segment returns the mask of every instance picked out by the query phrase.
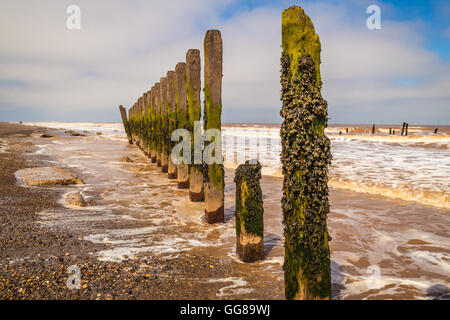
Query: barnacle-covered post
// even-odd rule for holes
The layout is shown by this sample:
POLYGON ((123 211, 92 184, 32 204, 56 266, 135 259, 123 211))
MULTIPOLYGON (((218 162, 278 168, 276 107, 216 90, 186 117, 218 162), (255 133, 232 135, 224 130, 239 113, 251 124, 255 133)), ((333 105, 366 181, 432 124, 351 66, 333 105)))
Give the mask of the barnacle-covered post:
POLYGON ((164 77, 160 79, 160 92, 161 114, 161 148, 160 152, 161 156, 161 171, 167 174, 168 168, 168 149, 167 140, 168 132, 167 99, 167 79, 168 78, 164 77))
POLYGON ((133 144, 132 138, 131 136, 129 122, 128 122, 126 109, 121 105, 120 104, 119 108, 121 115, 122 120, 124 127, 129 143, 129 144, 133 144))
POLYGON ((198 49, 191 49, 187 51, 186 58, 186 83, 188 106, 188 129, 191 134, 191 165, 189 171, 189 196, 191 201, 196 202, 204 201, 203 169, 202 162, 202 141, 198 137, 202 137, 201 128, 199 124, 201 117, 201 102, 200 98, 201 84, 201 75, 200 52, 198 49))
POLYGON ((175 72, 170 70, 167 74, 167 113, 168 121, 167 144, 168 168, 168 179, 177 179, 177 166, 173 163, 171 155, 172 149, 175 145, 175 143, 171 141, 171 137, 172 133, 177 127, 176 99, 175 84, 175 72))
POLYGON ((263 235, 264 231, 263 216, 264 211, 263 206, 262 192, 260 184, 261 174, 261 164, 257 162, 253 164, 246 160, 245 164, 242 164, 236 168, 234 181, 236 184, 236 251, 242 261, 247 262, 252 262, 264 259, 264 246, 263 235))
POLYGON ((327 227, 327 216, 329 212, 328 189, 328 167, 331 162, 330 143, 324 132, 327 124, 327 102, 321 97, 320 55, 321 47, 319 38, 310 19, 299 6, 293 6, 282 12, 282 53, 281 64, 282 106, 281 115, 284 119, 280 132, 282 144, 281 162, 284 176, 282 205, 285 242, 285 255, 283 268, 285 276, 285 295, 287 299, 329 299, 331 294, 331 283, 329 237, 327 227))
MULTIPOLYGON (((186 83, 186 64, 182 62, 177 64, 175 69, 176 75, 175 87, 176 91, 176 95, 177 124, 178 122, 177 129, 184 129, 188 130, 187 98, 186 83)), ((183 189, 189 188, 189 164, 183 163, 178 165, 177 180, 178 178, 178 188, 183 189)))
POLYGON ((220 129, 221 131, 221 120, 222 98, 221 100, 222 87, 223 45, 220 31, 216 30, 208 30, 204 40, 204 53, 205 57, 204 72, 204 94, 205 98, 204 121, 204 127, 205 131, 215 129, 219 131, 219 135, 215 136, 211 143, 216 144, 213 153, 215 160, 219 159, 220 161, 205 165, 204 176, 205 214, 206 220, 210 223, 224 222, 224 172, 222 155, 220 129))
POLYGON ((159 82, 155 84, 155 120, 156 132, 155 136, 156 154, 157 166, 161 168, 161 149, 162 151, 161 145, 162 137, 161 139, 162 129, 162 122, 161 113, 162 115, 161 106, 161 83, 159 82))
POLYGON ((157 137, 156 124, 156 85, 155 85, 151 88, 150 95, 150 116, 149 114, 150 128, 151 133, 150 140, 150 156, 152 164, 157 162, 157 156, 156 141, 157 137))

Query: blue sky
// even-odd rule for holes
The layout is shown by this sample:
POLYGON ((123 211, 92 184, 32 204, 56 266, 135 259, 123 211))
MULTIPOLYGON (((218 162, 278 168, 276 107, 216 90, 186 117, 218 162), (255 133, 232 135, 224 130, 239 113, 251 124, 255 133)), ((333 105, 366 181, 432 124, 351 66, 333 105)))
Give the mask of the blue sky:
POLYGON ((330 123, 400 123, 404 121, 417 124, 450 124, 450 7, 445 0, 400 1, 334 0, 314 1, 194 0, 190 1, 174 0, 169 2, 141 0, 124 1, 116 0, 34 1, 10 0, 0 2, 0 121, 120 121, 117 105, 121 104, 128 108, 140 96, 179 62, 184 60, 186 51, 191 48, 202 49, 204 33, 209 29, 221 29, 224 45, 223 122, 280 122, 279 73, 281 11, 291 5, 301 5, 312 19, 322 42, 322 74, 324 82, 323 94, 329 105, 330 123), (75 3, 81 7, 82 30, 69 31, 66 27, 66 7, 75 3), (366 7, 375 3, 381 7, 382 30, 367 30, 366 25, 366 7))

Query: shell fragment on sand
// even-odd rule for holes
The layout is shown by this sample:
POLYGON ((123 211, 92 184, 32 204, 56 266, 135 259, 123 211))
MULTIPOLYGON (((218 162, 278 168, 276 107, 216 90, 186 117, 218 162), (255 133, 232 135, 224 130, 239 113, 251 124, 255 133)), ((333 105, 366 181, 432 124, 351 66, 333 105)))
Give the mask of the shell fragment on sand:
POLYGON ((60 168, 56 167, 36 167, 34 168, 29 168, 20 170, 16 172, 16 176, 18 179, 23 181, 26 185, 31 186, 59 185, 84 184, 84 182, 70 173, 60 168))

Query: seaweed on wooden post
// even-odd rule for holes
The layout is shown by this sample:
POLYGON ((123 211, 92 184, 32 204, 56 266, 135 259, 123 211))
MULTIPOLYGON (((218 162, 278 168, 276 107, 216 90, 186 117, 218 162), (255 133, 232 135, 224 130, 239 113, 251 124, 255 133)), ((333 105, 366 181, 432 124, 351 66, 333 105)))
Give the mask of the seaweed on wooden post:
POLYGON ((119 108, 121 115, 122 120, 124 127, 129 143, 129 144, 133 144, 132 138, 131 136, 129 122, 128 122, 126 109, 121 105, 120 104, 119 108))
POLYGON ((161 133, 160 137, 161 145, 160 153, 161 159, 161 171, 167 174, 168 168, 168 148, 167 144, 168 128, 167 105, 167 79, 168 78, 164 77, 160 79, 160 94, 161 116, 161 133))
MULTIPOLYGON (((175 70, 176 74, 175 89, 176 93, 175 95, 176 99, 177 121, 178 125, 177 126, 178 129, 184 129, 188 130, 187 98, 186 79, 186 64, 182 62, 177 64, 175 70)), ((179 189, 184 189, 189 188, 189 164, 183 163, 178 165, 177 179, 178 179, 177 184, 179 189)))
POLYGON ((156 128, 155 133, 156 131, 155 138, 155 145, 156 153, 157 167, 161 167, 161 157, 162 143, 161 145, 162 139, 162 121, 161 114, 162 116, 161 99, 161 83, 159 82, 155 84, 155 124, 156 128))
POLYGON ((281 63, 282 107, 280 115, 284 118, 280 132, 282 147, 281 159, 284 178, 282 203, 285 244, 284 272, 285 276, 285 295, 287 299, 329 299, 331 294, 331 275, 329 241, 327 225, 327 216, 330 210, 328 198, 328 167, 331 162, 330 142, 325 133, 328 118, 327 103, 321 96, 320 56, 321 48, 319 38, 310 19, 300 7, 294 6, 282 12, 282 54, 281 63))
POLYGON ((264 242, 263 237, 264 229, 263 216, 264 210, 263 205, 262 192, 260 184, 261 176, 261 164, 258 162, 252 164, 248 161, 236 168, 234 181, 236 184, 236 251, 242 261, 247 262, 252 262, 264 259, 264 242))
POLYGON ((191 134, 191 165, 189 171, 189 197, 192 202, 199 202, 204 201, 203 168, 201 163, 202 159, 202 143, 201 139, 194 139, 194 137, 201 137, 201 128, 199 124, 201 117, 201 102, 200 98, 201 84, 201 75, 200 52, 198 49, 191 49, 187 51, 186 58, 186 83, 188 106, 188 129, 191 134))
POLYGON ((175 145, 175 142, 172 142, 171 139, 172 132, 177 129, 177 119, 175 83, 175 72, 170 70, 167 74, 167 114, 168 122, 167 145, 168 169, 168 179, 177 179, 177 166, 173 163, 171 155, 172 150, 175 145))
POLYGON ((150 116, 150 121, 151 135, 150 142, 151 162, 156 164, 157 160, 157 155, 156 142, 157 136, 156 115, 156 85, 154 85, 151 90, 150 97, 150 103, 151 107, 150 116))
POLYGON ((208 223, 224 222, 224 172, 222 155, 220 129, 221 131, 221 117, 222 101, 221 97, 222 87, 223 45, 220 31, 216 30, 208 30, 204 40, 204 53, 205 57, 204 72, 204 94, 205 98, 204 121, 204 128, 206 133, 213 128, 219 132, 210 143, 215 145, 210 156, 215 159, 213 162, 205 165, 204 172, 205 217, 208 223))
POLYGON ((148 126, 148 100, 147 93, 146 91, 143 95, 142 100, 142 106, 143 110, 142 112, 143 134, 142 132, 143 140, 143 151, 146 156, 148 156, 149 149, 148 148, 148 139, 149 135, 148 126))

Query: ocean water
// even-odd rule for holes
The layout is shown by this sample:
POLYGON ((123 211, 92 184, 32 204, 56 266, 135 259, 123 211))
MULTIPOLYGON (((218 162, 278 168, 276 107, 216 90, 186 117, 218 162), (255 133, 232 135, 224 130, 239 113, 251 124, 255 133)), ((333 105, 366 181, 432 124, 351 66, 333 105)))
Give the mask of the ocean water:
MULTIPOLYGON (((203 221, 203 203, 190 203, 186 190, 178 190, 175 182, 171 181, 134 146, 128 144, 122 125, 118 123, 26 123, 66 130, 85 131, 88 137, 72 137, 67 135, 59 139, 47 140, 34 138, 39 147, 35 154, 52 156, 49 165, 58 165, 71 169, 86 181, 85 185, 68 187, 67 194, 79 190, 92 205, 86 208, 72 208, 61 198, 64 209, 45 212, 41 215, 41 223, 48 226, 83 230, 83 238, 91 242, 108 244, 109 249, 95 253, 100 260, 120 261, 141 253, 162 255, 173 259, 182 251, 230 257, 237 265, 236 274, 228 279, 215 279, 210 281, 223 281, 221 297, 283 298, 283 253, 282 216, 280 202, 282 194, 282 178, 279 157, 280 150, 279 125, 223 125, 223 151, 226 169, 225 208, 225 223, 211 226, 203 221), (240 263, 235 254, 234 199, 233 169, 244 160, 258 158, 263 166, 263 187, 266 260, 250 264, 240 263), (107 221, 114 221, 123 227, 109 229, 104 227, 107 221), (132 158, 134 163, 124 163, 119 160, 125 156, 132 158)), ((398 135, 389 135, 389 127, 379 127, 374 135, 370 134, 371 126, 331 126, 325 130, 331 141, 333 160, 330 170, 330 195, 331 211, 328 222, 332 238, 331 245, 333 299, 412 298, 450 298, 450 187, 450 128, 441 126, 437 135, 433 127, 409 127, 409 136, 399 136, 400 128, 393 127, 398 135)))

